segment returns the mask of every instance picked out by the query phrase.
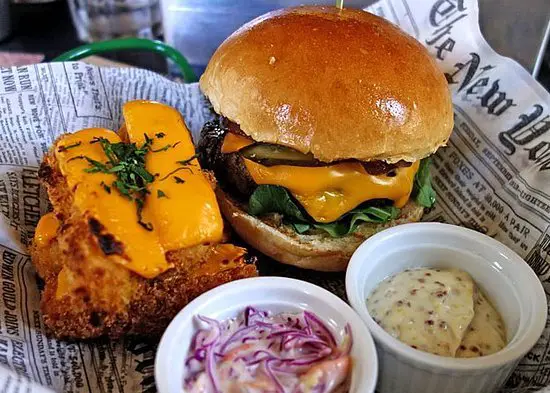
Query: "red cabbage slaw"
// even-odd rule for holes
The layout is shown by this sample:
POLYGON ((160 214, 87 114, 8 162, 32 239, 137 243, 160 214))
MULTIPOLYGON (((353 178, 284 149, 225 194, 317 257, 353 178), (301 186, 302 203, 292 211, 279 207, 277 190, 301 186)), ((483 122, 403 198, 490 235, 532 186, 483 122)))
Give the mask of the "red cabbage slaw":
POLYGON ((283 313, 272 316, 270 312, 248 306, 240 317, 221 322, 204 316, 197 316, 197 320, 203 327, 197 331, 193 338, 190 348, 190 356, 185 360, 186 376, 184 380, 184 392, 189 393, 335 393, 347 392, 351 363, 350 353, 353 340, 349 324, 345 325, 342 343, 338 344, 330 329, 313 312, 305 311, 298 314, 283 313))

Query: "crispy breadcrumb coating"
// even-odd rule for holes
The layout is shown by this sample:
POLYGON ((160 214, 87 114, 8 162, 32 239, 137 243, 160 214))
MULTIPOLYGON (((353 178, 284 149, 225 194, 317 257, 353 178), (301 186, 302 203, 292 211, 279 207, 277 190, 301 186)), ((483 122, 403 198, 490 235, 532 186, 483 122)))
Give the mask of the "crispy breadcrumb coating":
MULTIPOLYGON (((226 243, 199 245, 185 249, 170 251, 165 256, 174 267, 152 279, 146 279, 120 265, 109 260, 105 256, 116 243, 113 238, 103 235, 101 223, 91 218, 86 218, 83 213, 73 206, 73 190, 69 189, 66 180, 59 169, 54 154, 51 152, 45 156, 39 171, 39 177, 46 188, 56 216, 60 223, 57 233, 46 246, 33 243, 29 249, 34 266, 45 283, 41 301, 41 308, 45 323, 53 336, 60 338, 86 339, 106 335, 114 338, 126 334, 157 336, 161 334, 175 314, 192 299, 214 287, 233 280, 258 275, 253 261, 246 257, 246 250, 226 243)), ((215 184, 213 177, 207 174, 211 182, 215 184)))

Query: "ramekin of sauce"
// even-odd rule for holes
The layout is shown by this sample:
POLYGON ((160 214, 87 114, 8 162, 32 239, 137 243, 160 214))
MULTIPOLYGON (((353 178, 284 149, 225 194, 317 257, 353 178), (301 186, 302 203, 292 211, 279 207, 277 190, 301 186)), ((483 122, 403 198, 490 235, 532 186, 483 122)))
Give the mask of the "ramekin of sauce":
POLYGON ((499 390, 524 355, 533 347, 540 336, 546 323, 547 311, 546 297, 540 281, 528 265, 514 252, 496 240, 474 231, 456 226, 437 223, 417 223, 398 226, 373 236, 360 246, 351 259, 346 276, 346 291, 350 303, 369 328, 377 345, 380 367, 377 391, 381 393, 407 392, 412 393, 491 393, 499 390))
POLYGON ((506 331, 502 317, 468 273, 457 269, 420 268, 407 269, 384 280, 367 297, 367 309, 374 321, 394 337, 416 349, 442 356, 461 358, 486 356, 497 352, 506 346, 506 331))

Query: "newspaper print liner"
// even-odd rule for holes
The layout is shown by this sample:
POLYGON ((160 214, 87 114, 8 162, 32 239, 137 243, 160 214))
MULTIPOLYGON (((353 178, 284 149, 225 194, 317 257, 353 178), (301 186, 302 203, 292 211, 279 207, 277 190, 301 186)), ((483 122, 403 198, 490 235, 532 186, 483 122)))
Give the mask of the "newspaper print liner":
MULTIPOLYGON (((196 139, 203 123, 212 115, 197 86, 174 83, 154 73, 137 69, 99 68, 81 63, 62 63, 0 69, 0 298, 0 387, 7 392, 21 391, 34 392, 62 391, 71 392, 155 392, 153 370, 156 342, 144 342, 130 338, 114 341, 62 342, 46 337, 39 310, 40 285, 25 249, 33 235, 38 218, 48 210, 48 201, 38 182, 36 170, 43 154, 59 134, 93 126, 118 129, 121 104, 132 99, 152 99, 172 105, 181 111, 196 139)), ((383 0, 367 9, 394 22, 422 42, 439 61, 453 93, 455 106, 455 129, 448 148, 439 149, 432 169, 433 183, 439 198, 436 208, 426 215, 425 220, 448 222, 473 228, 500 240, 525 258, 541 279, 548 294, 550 275, 550 137, 550 95, 516 63, 493 52, 481 37, 478 25, 478 7, 475 0, 383 0)), ((535 347, 520 364, 502 392, 510 393, 533 391, 550 385, 550 329, 547 329, 535 347)), ((314 273, 278 264, 265 258, 259 260, 262 274, 294 277, 315 283, 345 298, 343 274, 314 273)))

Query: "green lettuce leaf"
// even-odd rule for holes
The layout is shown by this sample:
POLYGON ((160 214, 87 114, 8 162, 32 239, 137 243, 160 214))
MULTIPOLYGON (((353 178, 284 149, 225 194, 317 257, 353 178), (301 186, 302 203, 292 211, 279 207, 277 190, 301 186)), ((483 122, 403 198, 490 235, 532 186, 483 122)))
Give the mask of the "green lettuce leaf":
POLYGON ((269 185, 259 185, 249 199, 248 213, 252 215, 258 216, 269 213, 280 213, 286 218, 306 222, 308 221, 305 215, 294 201, 291 196, 285 188, 279 186, 269 185))
POLYGON ((420 205, 427 208, 431 208, 434 204, 436 200, 436 194, 432 187, 429 166, 430 168, 431 158, 425 158, 420 161, 420 165, 418 170, 415 176, 413 190, 412 195, 416 202, 420 205))
POLYGON ((295 222, 294 223, 290 223, 295 231, 299 233, 300 234, 302 234, 310 230, 311 228, 311 224, 307 223, 295 222))
POLYGON ((360 224, 365 222, 370 223, 384 223, 396 218, 399 216, 400 211, 401 210, 390 205, 381 207, 375 206, 367 206, 357 208, 351 211, 335 222, 324 224, 316 223, 312 224, 315 228, 323 230, 330 234, 333 237, 341 237, 354 232, 360 224))

